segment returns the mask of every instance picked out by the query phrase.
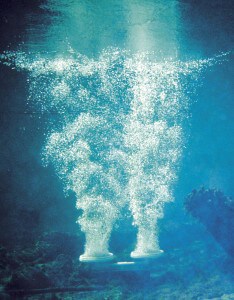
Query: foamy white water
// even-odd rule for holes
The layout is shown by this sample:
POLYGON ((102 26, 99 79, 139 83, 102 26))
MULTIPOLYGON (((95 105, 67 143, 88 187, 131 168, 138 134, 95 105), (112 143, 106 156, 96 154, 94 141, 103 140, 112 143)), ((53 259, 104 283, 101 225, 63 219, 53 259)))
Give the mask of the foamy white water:
POLYGON ((131 257, 144 257, 160 253, 158 237, 157 219, 163 216, 163 208, 165 203, 173 200, 173 189, 176 182, 184 143, 182 122, 188 116, 189 100, 187 94, 189 87, 187 83, 188 75, 194 84, 203 68, 210 66, 216 62, 218 58, 184 62, 172 60, 157 62, 152 53, 143 53, 133 54, 115 49, 102 52, 98 60, 94 60, 73 52, 53 59, 21 53, 7 53, 0 58, 6 64, 28 72, 30 88, 29 104, 43 112, 55 112, 61 115, 62 129, 52 124, 43 151, 43 160, 46 165, 52 164, 57 174, 64 184, 64 189, 74 191, 77 197, 77 208, 84 212, 78 221, 86 237, 85 253, 80 260, 103 260, 112 258, 108 246, 113 226, 123 207, 128 205, 134 220, 134 225, 138 227, 137 243, 131 257))

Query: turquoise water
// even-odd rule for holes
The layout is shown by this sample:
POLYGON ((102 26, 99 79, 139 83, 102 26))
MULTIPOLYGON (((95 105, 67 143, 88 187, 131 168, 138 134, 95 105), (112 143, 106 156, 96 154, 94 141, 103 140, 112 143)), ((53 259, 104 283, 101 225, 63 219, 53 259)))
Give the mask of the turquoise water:
MULTIPOLYGON (((233 138, 232 37, 231 2, 212 1, 213 3, 181 1, 66 1, 48 1, 3 3, 1 33, 1 126, 3 141, 1 168, 3 197, 1 243, 12 254, 15 249, 23 254, 16 259, 20 265, 13 270, 4 262, 5 269, 16 274, 6 285, 3 271, 1 285, 8 291, 24 289, 25 296, 29 288, 81 287, 87 289, 97 284, 100 290, 94 293, 64 292, 56 297, 78 299, 231 299, 233 295, 233 244, 232 240, 233 216, 233 138), (34 285, 22 283, 22 273, 32 269, 48 281, 38 279, 34 285), (194 189, 200 191, 187 198, 194 189), (50 249, 50 258, 44 258, 50 249)), ((39 294, 31 299, 47 299, 39 294)))

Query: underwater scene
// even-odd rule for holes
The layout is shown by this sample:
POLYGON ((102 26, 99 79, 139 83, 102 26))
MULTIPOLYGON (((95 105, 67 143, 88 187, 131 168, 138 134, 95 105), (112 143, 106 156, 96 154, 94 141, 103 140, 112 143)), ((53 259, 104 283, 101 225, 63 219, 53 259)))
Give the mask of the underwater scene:
POLYGON ((234 90, 233 82, 234 2, 230 0, 86 0, 0 0, 0 126, 1 130, 0 163, 0 299, 28 299, 145 300, 234 299, 234 90))

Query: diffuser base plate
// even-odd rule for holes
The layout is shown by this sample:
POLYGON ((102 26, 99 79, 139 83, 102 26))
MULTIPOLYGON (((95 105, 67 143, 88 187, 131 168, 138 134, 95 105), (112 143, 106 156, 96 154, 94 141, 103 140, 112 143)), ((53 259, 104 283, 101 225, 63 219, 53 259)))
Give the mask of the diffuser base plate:
POLYGON ((112 261, 114 259, 114 255, 111 253, 106 253, 108 254, 98 255, 88 255, 84 254, 79 257, 79 260, 82 262, 105 262, 112 261))
POLYGON ((131 252, 131 258, 136 259, 142 259, 153 258, 157 258, 157 257, 162 255, 165 252, 162 250, 157 250, 159 251, 151 252, 141 252, 135 251, 131 252))

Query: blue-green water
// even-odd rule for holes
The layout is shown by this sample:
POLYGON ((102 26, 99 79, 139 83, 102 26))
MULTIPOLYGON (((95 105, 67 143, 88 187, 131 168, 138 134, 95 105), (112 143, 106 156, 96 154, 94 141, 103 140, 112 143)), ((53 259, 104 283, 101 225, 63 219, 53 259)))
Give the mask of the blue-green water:
MULTIPOLYGON (((10 258, 17 261, 15 266, 2 258, 1 286, 7 290, 83 286, 87 289, 97 283, 101 290, 96 292, 55 294, 57 298, 81 299, 233 299, 233 201, 227 197, 233 197, 233 112, 232 59, 233 37, 232 20, 233 4, 228 1, 215 1, 211 3, 182 1, 67 1, 51 0, 32 3, 22 1, 2 2, 1 43, 1 130, 2 134, 1 161, 2 192, 1 227, 1 243, 10 258), (212 192, 202 191, 190 199, 190 204, 184 205, 185 197, 195 189, 199 190, 203 186, 212 192), (89 263, 80 261, 112 258, 110 252, 114 254, 113 262, 89 263), (115 264, 122 261, 132 262, 125 265, 115 264), (23 274, 32 272, 31 279, 23 274), (17 249, 20 256, 11 254, 17 249), (220 190, 224 194, 217 194, 213 190, 220 190), (162 248, 165 254, 158 256, 162 248)), ((46 294, 39 294, 31 299, 46 299, 46 294)))

